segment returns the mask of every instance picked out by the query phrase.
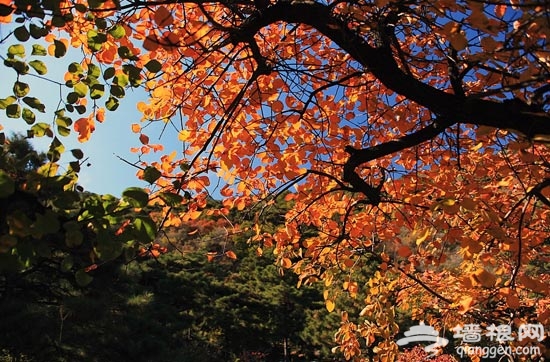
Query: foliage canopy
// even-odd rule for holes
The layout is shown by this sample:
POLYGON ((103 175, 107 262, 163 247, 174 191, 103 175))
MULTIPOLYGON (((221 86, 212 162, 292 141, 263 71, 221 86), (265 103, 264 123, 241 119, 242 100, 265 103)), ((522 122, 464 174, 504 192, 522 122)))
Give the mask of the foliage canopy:
MULTIPOLYGON (((38 173, 55 178, 63 147, 61 139, 74 131, 82 142, 91 138, 96 122, 104 122, 107 110, 115 113, 127 90, 138 86, 148 91, 149 99, 136 105, 143 116, 140 123, 130 125, 139 138, 138 155, 163 150, 163 145, 149 143, 148 124, 163 121, 167 130, 175 130, 183 150, 161 156, 157 162, 140 164, 139 176, 151 184, 148 196, 136 188, 124 194, 131 207, 154 207, 160 229, 198 218, 207 202, 211 179, 215 174, 227 183, 219 191, 224 198, 219 215, 234 209, 257 215, 253 241, 261 248, 274 245, 279 267, 297 272, 300 284, 321 281, 341 284, 340 292, 355 297, 357 288, 368 292, 360 319, 344 314, 337 340, 346 358, 360 358, 360 339, 375 349, 378 359, 391 360, 397 354, 395 308, 410 311, 414 317, 444 328, 470 322, 516 324, 531 322, 549 323, 550 159, 550 103, 549 8, 541 1, 391 1, 231 0, 207 1, 1 0, 0 19, 15 24, 3 65, 18 73, 12 92, 0 101, 7 117, 26 121, 33 135, 53 138, 48 162, 38 173), (62 95, 52 123, 37 122, 37 115, 46 111, 39 94, 24 81, 31 76, 47 77, 47 57, 62 58, 70 46, 82 50, 82 60, 68 64, 64 80, 56 80, 62 95), (262 231, 261 210, 285 190, 295 206, 286 215, 285 228, 262 231), (369 262, 381 265, 368 283, 359 285, 353 275, 369 262)), ((5 197, 13 190, 11 175, 1 174, 0 189, 5 197)), ((325 293, 326 309, 333 310, 336 291, 325 293)), ((146 224, 132 225, 133 235, 152 229, 146 224)), ((70 175, 78 174, 78 162, 71 164, 70 175)), ((105 223, 94 226, 100 236, 105 223)))

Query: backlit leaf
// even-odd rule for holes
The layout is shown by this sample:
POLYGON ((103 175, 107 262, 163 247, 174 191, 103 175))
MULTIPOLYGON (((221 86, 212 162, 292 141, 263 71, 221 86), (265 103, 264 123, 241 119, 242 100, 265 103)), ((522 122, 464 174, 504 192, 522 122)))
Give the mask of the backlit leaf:
POLYGON ((39 60, 33 60, 28 63, 38 74, 43 75, 47 73, 47 68, 45 64, 45 63, 39 60))
POLYGON ((39 99, 34 97, 24 97, 23 100, 23 102, 32 108, 37 110, 42 113, 46 112, 45 111, 45 106, 41 103, 39 99))
POLYGON ((13 44, 15 45, 10 45, 8 48, 8 56, 13 57, 18 56, 16 57, 24 58, 26 53, 25 52, 25 47, 21 44, 13 44))

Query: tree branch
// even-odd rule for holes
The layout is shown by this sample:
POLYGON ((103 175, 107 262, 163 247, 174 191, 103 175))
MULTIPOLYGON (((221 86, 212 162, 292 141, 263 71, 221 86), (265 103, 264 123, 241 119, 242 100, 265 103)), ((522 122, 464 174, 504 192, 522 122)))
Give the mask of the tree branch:
POLYGON ((244 22, 239 31, 248 34, 254 34, 264 27, 280 21, 303 24, 308 25, 316 29, 331 40, 361 64, 388 88, 425 107, 437 115, 452 119, 456 122, 514 130, 523 134, 531 139, 538 135, 550 135, 550 114, 542 111, 535 111, 527 107, 517 107, 514 102, 497 102, 489 100, 451 94, 426 84, 401 70, 395 60, 390 47, 375 47, 368 44, 361 35, 348 27, 346 22, 333 13, 330 6, 310 1, 281 1, 251 16, 244 22))

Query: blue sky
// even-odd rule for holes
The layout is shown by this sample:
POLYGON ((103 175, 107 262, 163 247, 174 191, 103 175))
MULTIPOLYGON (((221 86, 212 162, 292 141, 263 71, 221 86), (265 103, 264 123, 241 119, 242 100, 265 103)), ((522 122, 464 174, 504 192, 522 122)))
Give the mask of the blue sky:
MULTIPOLYGON (((140 145, 137 135, 131 131, 131 123, 139 123, 141 115, 136 108, 137 102, 146 100, 146 94, 141 89, 127 90, 125 97, 121 100, 120 107, 114 112, 106 111, 106 121, 102 123, 96 123, 96 129, 89 141, 84 143, 79 143, 74 130, 69 137, 59 137, 67 150, 78 148, 84 152, 90 166, 83 165, 80 175, 80 184, 88 191, 104 194, 108 193, 119 196, 124 189, 130 186, 146 186, 145 182, 138 180, 135 176, 137 169, 120 160, 117 156, 132 162, 137 162, 137 155, 131 153, 130 148, 140 145)), ((37 116, 36 122, 54 124, 54 112, 57 108, 59 100, 59 86, 45 80, 29 75, 23 75, 19 80, 30 85, 30 96, 38 98, 46 105, 46 113, 35 112, 37 116)), ((50 57, 32 57, 44 61, 49 69, 45 77, 59 81, 63 81, 63 76, 71 62, 82 60, 82 55, 76 49, 70 49, 65 57, 58 59, 50 57)), ((9 119, 3 110, 0 113, 0 123, 4 128, 3 132, 8 136, 14 132, 21 132, 26 133, 28 126, 23 119, 9 119)), ((0 98, 4 98, 12 94, 13 83, 16 78, 16 72, 3 66, 0 81, 0 98)), ((46 137, 32 139, 32 143, 38 150, 47 150, 51 139, 46 137)), ((5 56, 9 46, 17 41, 13 36, 9 41, 0 45, 0 55, 5 56)), ((0 24, 0 39, 10 32, 11 25, 0 24)), ((40 43, 31 38, 24 44, 29 55, 33 43, 40 43)), ((69 152, 61 160, 62 165, 74 160, 69 152)), ((67 113, 74 121, 81 117, 77 112, 67 113)), ((153 138, 157 135, 150 133, 151 143, 161 143, 153 138)), ((166 144, 169 140, 165 138, 162 143, 166 144)), ((64 97, 68 88, 64 87, 64 97)), ((104 101, 103 97, 99 101, 101 105, 104 101)), ((177 147, 177 138, 176 143, 171 146, 177 147)), ((172 151, 167 149, 167 153, 172 151)))

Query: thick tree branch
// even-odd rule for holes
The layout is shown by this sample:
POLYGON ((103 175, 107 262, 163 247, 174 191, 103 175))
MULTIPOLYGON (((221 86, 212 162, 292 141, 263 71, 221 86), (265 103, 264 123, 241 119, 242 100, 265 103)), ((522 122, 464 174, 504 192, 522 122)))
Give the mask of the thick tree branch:
POLYGON ((428 85, 403 72, 398 65, 395 60, 390 47, 374 47, 367 43, 359 34, 348 28, 346 22, 333 13, 330 6, 310 1, 281 1, 249 17, 239 30, 244 33, 254 34, 267 25, 281 21, 308 25, 313 27, 331 40, 361 64, 388 88, 427 108, 433 113, 458 122, 476 125, 481 125, 513 130, 521 133, 530 138, 540 135, 550 135, 550 117, 549 113, 534 111, 528 107, 518 107, 517 102, 501 103, 488 100, 463 97, 448 93, 428 85))
POLYGON ((420 144, 435 137, 449 127, 456 123, 451 120, 439 120, 424 128, 416 132, 382 144, 364 149, 355 149, 349 146, 345 150, 351 155, 344 166, 343 180, 351 184, 355 191, 361 192, 366 195, 373 204, 377 204, 381 201, 380 190, 366 183, 355 171, 356 167, 362 164, 391 154, 420 144))

